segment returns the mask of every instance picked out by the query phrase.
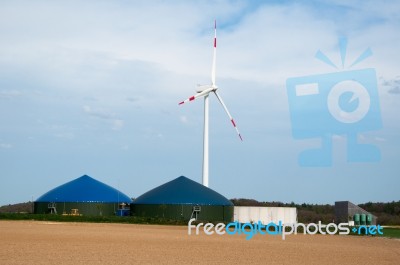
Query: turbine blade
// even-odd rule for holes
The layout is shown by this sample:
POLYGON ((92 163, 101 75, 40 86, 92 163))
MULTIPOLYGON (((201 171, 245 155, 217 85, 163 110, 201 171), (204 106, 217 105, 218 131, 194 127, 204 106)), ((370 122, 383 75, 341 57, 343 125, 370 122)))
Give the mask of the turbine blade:
POLYGON ((187 102, 192 101, 199 97, 204 96, 208 94, 212 91, 212 88, 210 88, 203 90, 203 91, 196 94, 197 95, 192 96, 185 100, 180 102, 179 105, 181 105, 187 102))
POLYGON ((241 141, 243 141, 242 137, 239 131, 233 118, 227 108, 222 99, 215 90, 214 92, 217 98, 223 107, 229 118, 237 133, 241 141))
POLYGON ((216 27, 216 21, 215 19, 214 30, 214 40, 213 57, 212 71, 211 76, 212 86, 215 86, 216 84, 216 50, 217 44, 216 27))

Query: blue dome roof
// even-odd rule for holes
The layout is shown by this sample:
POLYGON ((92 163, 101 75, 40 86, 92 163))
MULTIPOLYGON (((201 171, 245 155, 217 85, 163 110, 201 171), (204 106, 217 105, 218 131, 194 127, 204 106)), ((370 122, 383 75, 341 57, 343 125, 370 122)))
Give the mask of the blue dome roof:
POLYGON ((131 202, 130 198, 116 189, 109 186, 86 175, 66 183, 51 190, 40 197, 35 202, 99 202, 108 203, 131 202))
POLYGON ((214 205, 233 206, 232 202, 220 194, 211 189, 200 184, 183 176, 182 176, 155 188, 145 193, 134 200, 132 204, 186 204, 209 205, 214 205))

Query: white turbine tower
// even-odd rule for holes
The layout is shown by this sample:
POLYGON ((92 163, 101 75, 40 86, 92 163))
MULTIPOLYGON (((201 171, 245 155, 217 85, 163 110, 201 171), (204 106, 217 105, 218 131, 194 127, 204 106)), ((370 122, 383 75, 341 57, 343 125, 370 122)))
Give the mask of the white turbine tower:
POLYGON ((204 186, 208 187, 209 181, 209 119, 209 93, 213 92, 223 107, 236 131, 240 139, 243 140, 236 125, 232 117, 222 99, 217 92, 218 87, 215 82, 216 76, 216 48, 217 44, 216 33, 216 20, 214 26, 214 37, 213 60, 211 76, 211 85, 198 85, 197 90, 195 95, 179 103, 179 105, 183 104, 187 102, 192 101, 200 97, 204 97, 204 124, 203 147, 203 171, 202 180, 204 186))

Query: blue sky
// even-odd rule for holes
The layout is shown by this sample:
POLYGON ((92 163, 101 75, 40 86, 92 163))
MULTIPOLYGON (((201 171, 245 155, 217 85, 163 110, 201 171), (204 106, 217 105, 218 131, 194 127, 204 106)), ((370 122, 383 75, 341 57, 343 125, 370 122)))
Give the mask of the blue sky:
POLYGON ((214 18, 218 23, 217 83, 220 93, 236 121, 245 141, 240 142, 225 113, 215 98, 210 99, 210 187, 228 198, 252 198, 262 201, 325 203, 333 204, 336 199, 356 202, 399 200, 400 173, 400 125, 398 118, 400 107, 400 15, 400 4, 395 1, 260 1, 87 1, 1 1, 0 7, 0 205, 34 200, 52 188, 86 174, 117 188, 133 198, 182 174, 201 183, 203 108, 202 99, 178 107, 178 103, 194 93, 196 84, 210 83, 214 18), (338 135, 333 137, 333 163, 331 167, 299 167, 296 156, 303 150, 319 144, 318 139, 300 140, 293 139, 286 86, 287 78, 328 73, 339 71, 314 58, 316 51, 321 50, 336 64, 341 64, 337 38, 348 37, 347 62, 353 61, 369 46, 374 53, 354 69, 372 68, 376 70, 383 128, 379 130, 359 133, 359 141, 376 145, 381 151, 381 161, 373 163, 350 163, 346 161, 346 136, 338 135))

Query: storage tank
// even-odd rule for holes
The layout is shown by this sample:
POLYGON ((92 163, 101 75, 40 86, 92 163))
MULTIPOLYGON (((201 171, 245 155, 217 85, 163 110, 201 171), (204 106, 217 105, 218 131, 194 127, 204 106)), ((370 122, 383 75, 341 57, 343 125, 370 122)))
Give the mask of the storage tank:
POLYGON ((131 215, 135 216, 172 219, 177 220, 187 220, 194 218, 198 220, 211 221, 223 221, 230 222, 233 218, 233 203, 223 196, 215 191, 198 183, 183 176, 181 176, 173 180, 155 188, 145 193, 134 200, 131 204, 131 215))
POLYGON ((109 186, 86 175, 85 175, 59 186, 49 191, 37 199, 34 203, 34 214, 44 214, 48 213, 68 215, 112 215, 116 214, 120 204, 124 203, 128 206, 132 201, 128 196, 112 187, 109 186))
POLYGON ((360 225, 360 214, 354 214, 353 218, 355 226, 356 225, 360 225))
POLYGON ((360 217, 360 225, 366 225, 366 214, 361 214, 360 217))
POLYGON ((372 225, 372 215, 371 214, 367 214, 366 217, 366 224, 368 225, 372 225))

